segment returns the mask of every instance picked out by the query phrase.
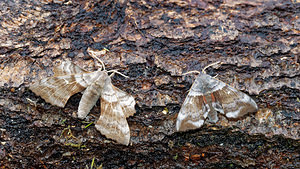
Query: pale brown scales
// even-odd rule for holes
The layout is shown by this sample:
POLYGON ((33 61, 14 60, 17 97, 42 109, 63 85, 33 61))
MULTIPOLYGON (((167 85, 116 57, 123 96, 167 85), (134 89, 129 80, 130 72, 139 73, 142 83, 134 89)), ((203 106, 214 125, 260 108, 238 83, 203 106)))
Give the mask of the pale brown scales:
POLYGON ((100 97, 101 97, 101 114, 96 124, 96 128, 104 135, 108 138, 110 138, 121 144, 128 145, 130 140, 130 130, 126 118, 134 114, 135 114, 135 101, 133 97, 112 85, 111 80, 106 71, 99 70, 94 72, 88 72, 68 61, 67 60, 54 68, 54 76, 42 80, 29 87, 35 93, 43 98, 47 102, 60 107, 64 107, 70 97, 76 93, 83 91, 85 89, 81 100, 79 104, 78 113, 78 118, 85 118, 100 97))
POLYGON ((101 113, 100 117, 96 123, 95 127, 103 134, 108 138, 109 138, 113 139, 122 144, 127 145, 129 144, 130 134, 129 126, 123 113, 119 102, 109 102, 101 97, 101 113))
POLYGON ((80 85, 79 83, 76 83, 75 78, 72 76, 64 76, 62 77, 51 77, 44 79, 38 83, 34 84, 35 85, 30 86, 30 90, 31 90, 36 94, 42 97, 47 102, 53 105, 55 105, 59 107, 64 107, 70 97, 76 93, 80 92, 80 91, 84 90, 85 87, 80 85))
POLYGON ((257 106, 255 102, 247 95, 228 85, 223 82, 216 79, 206 74, 199 74, 192 86, 181 108, 177 117, 176 126, 176 131, 184 131, 199 128, 203 125, 207 117, 208 117, 211 122, 218 122, 218 117, 217 112, 224 114, 229 118, 237 118, 242 116, 248 113, 257 111, 257 106))

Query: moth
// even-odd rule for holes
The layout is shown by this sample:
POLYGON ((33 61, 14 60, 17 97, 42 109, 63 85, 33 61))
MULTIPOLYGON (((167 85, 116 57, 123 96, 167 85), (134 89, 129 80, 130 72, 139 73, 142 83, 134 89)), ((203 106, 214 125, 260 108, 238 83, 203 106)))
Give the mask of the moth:
POLYGON ((217 79, 214 78, 204 72, 205 67, 202 72, 198 72, 199 74, 196 78, 181 108, 177 117, 176 126, 176 131, 184 131, 196 129, 201 127, 204 123, 207 118, 208 118, 210 122, 218 122, 218 117, 217 112, 224 114, 228 118, 237 118, 241 117, 246 114, 252 112, 256 112, 258 108, 254 100, 249 96, 217 79))
POLYGON ((78 117, 82 119, 86 117, 97 101, 100 97, 101 103, 101 114, 95 126, 100 132, 108 138, 112 139, 121 144, 128 145, 130 138, 130 130, 126 118, 135 114, 135 101, 132 96, 114 86, 111 82, 111 78, 108 74, 109 71, 99 69, 93 72, 89 72, 82 69, 69 61, 65 61, 53 68, 54 76, 43 79, 36 83, 30 86, 30 89, 37 95, 41 96, 46 102, 59 107, 64 107, 70 97, 76 93, 84 91, 78 107, 78 117))

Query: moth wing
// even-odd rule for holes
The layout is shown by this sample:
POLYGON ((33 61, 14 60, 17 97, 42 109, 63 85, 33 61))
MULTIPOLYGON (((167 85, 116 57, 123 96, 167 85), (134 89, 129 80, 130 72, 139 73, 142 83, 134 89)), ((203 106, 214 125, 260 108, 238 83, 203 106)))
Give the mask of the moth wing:
POLYGON ((77 74, 71 75, 59 76, 55 76, 43 79, 36 83, 35 83, 29 87, 36 95, 40 96, 47 102, 53 105, 55 105, 59 107, 64 107, 70 97, 76 93, 77 93, 85 89, 88 85, 92 83, 93 79, 91 77, 95 76, 95 72, 91 73, 77 74))
POLYGON ((119 101, 124 113, 125 117, 128 117, 134 115, 136 113, 135 108, 135 103, 136 105, 134 97, 130 95, 116 87, 113 86, 114 90, 115 91, 119 101))
POLYGON ((130 136, 130 131, 123 108, 122 107, 116 91, 111 83, 107 83, 104 87, 101 93, 101 114, 95 126, 100 132, 108 138, 112 139, 116 141, 121 144, 127 145, 129 144, 130 136))
POLYGON ((204 74, 200 74, 196 79, 184 103, 179 113, 177 118, 176 127, 177 131, 182 131, 199 128, 203 124, 206 117, 209 117, 210 121, 214 122, 218 121, 217 111, 225 115, 229 118, 237 118, 242 116, 250 112, 255 112, 257 109, 257 105, 251 97, 243 93, 219 80, 215 79, 208 75, 204 74))
POLYGON ((176 126, 176 130, 179 131, 183 131, 190 130, 198 128, 202 126, 210 110, 210 106, 205 103, 205 99, 204 96, 195 96, 195 95, 191 93, 194 91, 190 91, 183 104, 181 108, 177 117, 176 126))
POLYGON ((54 76, 62 76, 66 75, 79 74, 88 73, 88 72, 82 69, 78 66, 69 61, 63 61, 65 62, 61 62, 60 65, 56 66, 55 66, 53 70, 54 76))
MULTIPOLYGON (((220 104, 223 110, 223 111, 228 118, 238 118, 243 116, 248 113, 252 112, 256 112, 258 108, 255 102, 251 97, 246 94, 220 81, 220 82, 225 84, 223 88, 212 93, 217 101, 219 106, 220 104)), ((220 106, 213 108, 217 109, 221 107, 220 106)), ((213 106, 215 105, 217 104, 213 104, 213 106)))

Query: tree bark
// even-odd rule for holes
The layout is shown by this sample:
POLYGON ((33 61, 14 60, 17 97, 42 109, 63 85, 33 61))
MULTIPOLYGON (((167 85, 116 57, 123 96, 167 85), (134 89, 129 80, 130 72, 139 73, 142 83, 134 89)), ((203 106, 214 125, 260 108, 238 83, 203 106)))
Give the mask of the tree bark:
POLYGON ((196 0, 142 1, 110 0, 98 1, 92 0, 78 1, 48 0, 38 1, 2 0, 0 4, 0 119, 0 150, 1 168, 134 168, 274 168, 299 168, 300 71, 299 60, 299 40, 300 26, 299 11, 300 3, 296 0, 280 0, 274 1, 246 0, 204 1, 196 0), (98 55, 108 70, 116 69, 130 78, 115 75, 112 79, 114 85, 135 97, 137 103, 135 115, 127 119, 131 132, 130 146, 120 145, 100 134, 91 123, 98 119, 101 112, 99 101, 84 121, 76 118, 76 113, 82 93, 78 93, 70 98, 65 108, 60 108, 47 103, 28 89, 31 84, 40 79, 53 75, 52 69, 56 61, 69 60, 86 70, 95 70, 96 66, 88 51, 99 51, 105 48, 109 50, 105 55, 98 55), (249 114, 240 119, 228 119, 221 115, 217 124, 207 122, 198 130, 176 133, 174 129, 177 115, 195 77, 194 75, 183 76, 183 73, 194 70, 200 71, 207 65, 221 60, 222 66, 208 68, 207 73, 248 94, 255 100, 259 108, 258 112, 249 114))

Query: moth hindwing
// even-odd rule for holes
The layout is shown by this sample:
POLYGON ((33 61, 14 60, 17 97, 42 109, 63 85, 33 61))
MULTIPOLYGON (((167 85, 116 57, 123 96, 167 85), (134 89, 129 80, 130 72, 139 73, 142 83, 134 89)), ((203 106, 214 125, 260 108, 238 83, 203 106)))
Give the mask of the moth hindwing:
POLYGON ((67 60, 54 68, 54 76, 43 79, 29 87, 36 94, 42 97, 46 102, 60 107, 64 107, 70 97, 75 94, 84 90, 83 95, 80 101, 78 109, 78 117, 84 119, 94 106, 99 98, 101 97, 101 115, 95 127, 105 136, 125 145, 129 145, 130 135, 130 130, 126 118, 134 114, 135 114, 135 101, 133 97, 112 85, 111 80, 106 71, 99 70, 94 72, 88 72, 68 61, 67 60))
POLYGON ((176 123, 176 131, 183 131, 195 129, 201 127, 207 118, 212 122, 217 122, 218 120, 217 111, 229 118, 238 118, 248 113, 257 111, 257 106, 253 99, 244 93, 228 85, 223 82, 203 73, 200 73, 195 80, 179 112, 176 123))

